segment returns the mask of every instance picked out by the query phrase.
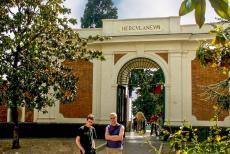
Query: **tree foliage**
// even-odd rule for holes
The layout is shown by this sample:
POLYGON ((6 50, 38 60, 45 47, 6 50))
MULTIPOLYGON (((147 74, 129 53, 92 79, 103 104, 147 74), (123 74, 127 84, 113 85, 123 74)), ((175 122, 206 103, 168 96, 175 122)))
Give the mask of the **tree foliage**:
POLYGON ((228 78, 218 83, 204 87, 205 93, 203 93, 207 96, 207 100, 216 100, 220 107, 226 109, 226 110, 230 109, 230 75, 230 32, 229 21, 224 21, 224 25, 216 24, 218 25, 213 25, 213 29, 209 31, 211 32, 210 33, 215 35, 213 39, 210 41, 203 41, 197 50, 196 58, 200 61, 201 65, 206 66, 210 66, 218 69, 222 71, 223 74, 227 74, 228 78))
POLYGON ((214 34, 215 35, 213 39, 210 41, 203 41, 197 50, 197 52, 196 56, 199 60, 201 64, 205 66, 209 65, 213 67, 218 68, 222 70, 224 74, 227 74, 230 69, 230 30, 229 23, 226 23, 225 26, 227 27, 223 27, 223 25, 217 24, 218 25, 213 25, 213 29, 211 31, 210 29, 210 34, 214 34))
POLYGON ((132 111, 134 115, 138 112, 143 112, 146 118, 147 119, 149 120, 150 119, 152 114, 155 113, 160 113, 162 111, 162 107, 163 103, 162 105, 163 102, 159 101, 159 100, 158 96, 153 94, 154 93, 147 93, 144 95, 140 95, 137 99, 133 101, 132 107, 132 111))
POLYGON ((118 18, 117 13, 117 8, 113 6, 113 4, 112 0, 88 0, 88 3, 87 3, 85 8, 83 17, 81 19, 81 27, 83 28, 87 28, 92 27, 101 28, 102 26, 102 19, 116 19, 118 18))
MULTIPOLYGON (((181 5, 179 11, 179 15, 182 16, 187 14, 195 10, 195 16, 196 22, 201 28, 205 21, 206 5, 206 0, 184 0, 181 5)), ((218 16, 224 19, 230 20, 230 9, 228 0, 209 0, 209 3, 210 1, 212 7, 213 7, 215 11, 218 16)))
POLYGON ((132 110, 132 111, 134 115, 138 112, 143 112, 146 117, 146 119, 150 119, 151 115, 154 113, 158 113, 163 112, 164 95, 163 91, 160 95, 154 94, 154 90, 157 84, 161 82, 164 83, 164 78, 163 71, 160 69, 156 70, 146 69, 136 69, 132 70, 130 79, 129 84, 129 91, 132 90, 136 89, 137 99, 133 101, 132 110))
MULTIPOLYGON (((216 68, 222 70, 223 73, 229 76, 230 66, 230 50, 229 52, 230 43, 229 39, 230 33, 229 23, 230 19, 230 9, 228 0, 208 0, 218 16, 222 18, 220 23, 225 23, 224 26, 219 24, 213 25, 213 29, 209 32, 215 36, 211 42, 207 41, 202 42, 200 46, 197 50, 197 58, 204 67, 208 65, 216 68)), ((221 108, 230 109, 230 76, 227 79, 216 84, 210 85, 204 87, 204 95, 206 95, 208 100, 217 101, 221 108)), ((196 22, 199 26, 201 28, 205 21, 206 5, 206 0, 184 0, 181 5, 179 12, 179 15, 182 16, 187 14, 194 10, 195 10, 195 16, 196 22)))
MULTIPOLYGON (((76 88, 77 77, 72 74, 70 67, 63 65, 63 61, 68 60, 75 61, 73 60, 83 59, 88 60, 94 58, 103 59, 102 53, 98 51, 88 50, 86 49, 88 41, 100 39, 100 37, 91 37, 87 39, 80 38, 78 33, 69 27, 70 24, 76 24, 76 19, 67 19, 66 15, 70 13, 70 10, 64 7, 63 0, 9 0, 11 1, 1 0, 0 3, 0 84, 0 102, 11 108, 12 120, 15 125, 15 132, 18 127, 18 119, 17 106, 40 110, 45 107, 54 105, 54 97, 65 103, 72 102, 76 94, 76 88)), ((13 148, 19 147, 18 134, 14 137, 13 148)))

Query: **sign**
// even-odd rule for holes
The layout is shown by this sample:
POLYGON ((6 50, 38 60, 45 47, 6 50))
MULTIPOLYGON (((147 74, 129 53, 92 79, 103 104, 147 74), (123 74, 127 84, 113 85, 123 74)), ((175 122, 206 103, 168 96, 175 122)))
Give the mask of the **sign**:
POLYGON ((122 25, 120 29, 121 32, 141 32, 156 31, 161 31, 161 25, 157 24, 148 24, 146 25, 122 25))

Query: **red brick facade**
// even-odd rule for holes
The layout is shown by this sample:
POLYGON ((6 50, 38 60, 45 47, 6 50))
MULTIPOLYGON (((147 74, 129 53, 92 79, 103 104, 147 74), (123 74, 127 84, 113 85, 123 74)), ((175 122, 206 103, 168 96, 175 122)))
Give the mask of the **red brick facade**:
POLYGON ((60 113, 66 118, 84 118, 90 113, 92 113, 92 98, 93 78, 93 64, 90 62, 82 60, 78 60, 80 61, 70 62, 65 62, 66 65, 71 65, 73 69, 74 75, 75 75, 80 78, 79 79, 77 94, 75 101, 69 104, 60 104, 60 113))
POLYGON ((34 112, 29 110, 26 110, 25 113, 25 122, 33 122, 34 112))
POLYGON ((118 60, 124 56, 126 54, 114 54, 114 64, 116 64, 118 60))
POLYGON ((1 107, 0 105, 0 122, 7 122, 7 107, 2 105, 1 107))
POLYGON ((167 64, 168 62, 168 53, 155 53, 158 55, 166 61, 167 64))
MULTIPOLYGON (((92 105, 93 99, 92 101, 93 83, 93 63, 87 61, 81 60, 82 61, 70 62, 65 62, 66 65, 72 66, 75 75, 79 77, 77 96, 75 102, 68 104, 60 104, 60 113, 66 118, 84 118, 90 113, 92 113, 92 105)), ((226 78, 228 76, 222 74, 219 71, 209 67, 207 68, 202 68, 197 60, 193 60, 192 63, 192 92, 192 114, 198 119, 196 120, 207 121, 214 116, 214 112, 213 107, 214 103, 203 101, 201 95, 202 91, 201 86, 213 84, 226 78)), ((0 122, 7 122, 7 108, 4 106, 0 106, 0 122)), ((25 115, 25 122, 33 122, 33 112, 26 110, 25 115)), ((229 115, 229 111, 223 111, 220 116, 218 120, 223 121, 229 115)), ((115 63, 126 54, 114 54, 114 63, 115 63)), ((160 56, 168 63, 168 53, 156 53, 160 56)))
MULTIPOLYGON (((192 114, 199 120, 209 120, 213 117, 214 113, 213 107, 214 103, 208 102, 201 99, 204 98, 200 95, 203 91, 201 87, 203 84, 203 86, 212 84, 217 83, 217 82, 227 78, 227 75, 225 75, 221 74, 221 72, 210 67, 204 68, 202 68, 202 67, 197 60, 193 60, 192 63, 192 114)), ((229 113, 228 111, 223 111, 220 116, 218 120, 223 121, 225 117, 226 117, 230 114, 229 113)))

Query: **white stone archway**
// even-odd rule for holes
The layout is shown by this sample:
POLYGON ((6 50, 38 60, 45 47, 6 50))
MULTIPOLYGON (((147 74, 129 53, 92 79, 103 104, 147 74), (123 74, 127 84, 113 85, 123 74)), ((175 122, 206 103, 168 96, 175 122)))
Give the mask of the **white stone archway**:
MULTIPOLYGON (((193 82, 195 77, 202 79, 199 75, 199 68, 196 73, 192 72, 194 70, 192 62, 195 57, 197 47, 200 40, 205 40, 212 39, 211 35, 207 33, 210 28, 210 25, 205 25, 200 29, 195 25, 180 25, 180 17, 167 17, 165 18, 128 19, 123 19, 119 20, 115 19, 109 19, 103 20, 103 28, 91 29, 80 29, 79 32, 81 37, 87 37, 90 35, 99 35, 111 37, 113 38, 102 42, 98 41, 89 44, 89 49, 96 49, 102 51, 106 59, 104 62, 93 60, 93 89, 92 93, 93 97, 92 107, 92 111, 96 118, 95 123, 98 124, 109 124, 109 112, 116 112, 117 83, 117 79, 119 72, 124 65, 135 58, 146 58, 152 60, 160 66, 164 74, 165 80, 165 119, 170 121, 170 125, 179 126, 185 121, 190 121, 193 126, 207 126, 211 124, 207 118, 196 119, 197 115, 203 116, 203 108, 196 107, 194 104, 194 99, 196 96, 194 93, 193 82), (146 27, 158 25, 159 29, 145 29, 146 27), (200 112, 193 113, 193 109, 198 109, 200 112)), ((83 122, 84 118, 64 118, 60 116, 58 104, 51 113, 53 113, 41 118, 43 121, 48 122, 42 119, 50 119, 54 122, 83 122)), ((222 126, 229 126, 230 115, 228 115, 224 120, 218 123, 222 126)), ((206 110, 205 114, 209 114, 208 110, 206 110)), ((195 100, 199 103, 200 101, 195 100)))
POLYGON ((116 101, 117 97, 117 93, 116 89, 118 85, 117 84, 117 79, 119 72, 124 65, 130 61, 134 59, 140 58, 144 58, 152 60, 153 62, 158 64, 162 70, 164 74, 165 80, 165 114, 165 118, 168 119, 169 113, 170 112, 169 108, 170 108, 168 100, 169 96, 169 78, 168 65, 163 58, 162 58, 158 55, 154 53, 148 54, 149 53, 138 54, 138 55, 134 53, 129 53, 124 56, 115 64, 113 73, 112 77, 113 77, 112 81, 113 93, 114 104, 118 103, 116 101))

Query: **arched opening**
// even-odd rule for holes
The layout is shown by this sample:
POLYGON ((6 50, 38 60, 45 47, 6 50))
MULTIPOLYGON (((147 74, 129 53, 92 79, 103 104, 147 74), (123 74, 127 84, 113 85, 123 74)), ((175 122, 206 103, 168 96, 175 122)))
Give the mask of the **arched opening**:
MULTIPOLYGON (((135 58, 130 60, 123 65, 120 70, 118 74, 117 81, 118 86, 117 87, 117 107, 118 121, 123 124, 129 127, 128 128, 132 127, 131 126, 131 122, 134 117, 135 113, 141 110, 145 113, 146 113, 147 119, 148 121, 152 112, 162 112, 162 110, 164 115, 165 109, 165 99, 164 101, 165 96, 164 87, 165 79, 164 74, 160 66, 154 61, 148 58, 142 57, 138 57, 140 58, 135 58), (136 102, 138 105, 138 101, 143 99, 143 102, 147 102, 146 101, 144 96, 140 97, 141 93, 141 85, 148 83, 147 88, 147 93, 152 97, 160 97, 160 95, 163 99, 162 105, 160 110, 156 111, 156 104, 154 108, 154 100, 152 100, 152 104, 149 107, 148 105, 142 108, 138 108, 138 106, 135 110, 135 106, 132 105, 136 98, 136 102), (147 76, 144 76, 149 78, 147 79, 146 79, 146 83, 140 83, 145 81, 140 80, 142 79, 137 75, 142 75, 142 78, 145 74, 147 76), (156 79, 157 72, 160 77, 161 75, 160 79, 156 79), (139 90, 139 93, 136 92, 139 90), (150 108, 150 111, 146 111, 149 110, 150 108), (137 79, 134 78, 136 77, 137 79), (148 109, 143 109, 146 108, 148 109)), ((151 98, 150 100, 147 101, 151 101, 151 98)))

